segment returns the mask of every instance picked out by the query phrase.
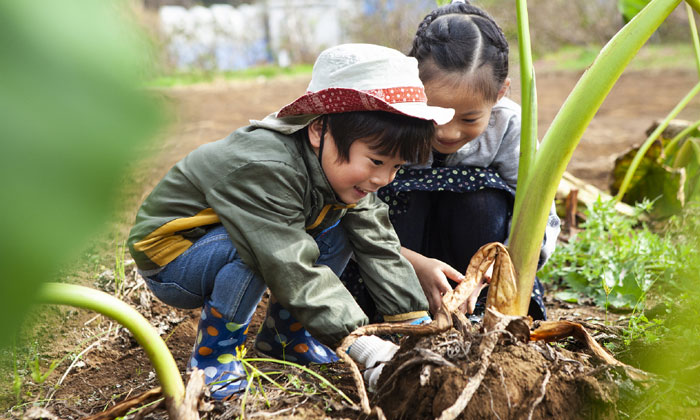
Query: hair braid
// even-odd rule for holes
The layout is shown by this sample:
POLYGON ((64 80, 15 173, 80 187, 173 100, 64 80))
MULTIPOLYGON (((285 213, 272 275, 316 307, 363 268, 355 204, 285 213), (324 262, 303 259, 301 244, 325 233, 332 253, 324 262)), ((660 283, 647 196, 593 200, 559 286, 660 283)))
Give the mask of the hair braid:
POLYGON ((436 9, 426 16, 419 25, 409 55, 418 59, 421 70, 421 77, 425 82, 438 75, 436 70, 440 70, 455 73, 473 74, 476 70, 487 69, 492 73, 491 80, 484 80, 478 88, 488 98, 495 98, 508 74, 508 43, 501 28, 487 12, 466 2, 450 4, 436 9), (427 62, 432 62, 435 66, 423 66, 427 62))

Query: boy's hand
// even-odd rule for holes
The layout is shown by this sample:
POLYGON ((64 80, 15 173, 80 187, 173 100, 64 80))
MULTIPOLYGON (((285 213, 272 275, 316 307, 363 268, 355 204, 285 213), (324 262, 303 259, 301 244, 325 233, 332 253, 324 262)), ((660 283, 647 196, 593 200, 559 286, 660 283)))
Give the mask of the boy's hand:
MULTIPOLYGON (((402 247, 401 253, 412 265, 418 277, 419 281, 428 301, 431 313, 435 314, 441 306, 442 296, 446 293, 453 289, 448 282, 448 278, 458 283, 465 279, 463 275, 449 265, 437 259, 429 258, 409 249, 402 247)), ((462 308, 463 312, 467 310, 466 303, 462 308)), ((471 310, 475 307, 472 303, 471 310)))
POLYGON ((366 369, 363 376, 369 387, 369 391, 374 391, 376 386, 385 362, 390 361, 399 348, 396 344, 382 339, 376 336, 361 336, 348 348, 348 353, 352 359, 364 365, 366 369))

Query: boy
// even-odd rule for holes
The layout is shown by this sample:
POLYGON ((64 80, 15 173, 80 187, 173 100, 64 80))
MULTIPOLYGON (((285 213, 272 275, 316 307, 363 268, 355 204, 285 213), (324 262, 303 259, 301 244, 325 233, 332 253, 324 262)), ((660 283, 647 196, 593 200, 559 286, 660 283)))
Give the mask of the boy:
MULTIPOLYGON (((130 251, 152 292, 165 303, 182 308, 203 307, 190 367, 203 369, 214 398, 224 399, 245 388, 241 363, 235 359, 236 348, 244 343, 248 324, 265 290, 268 286, 281 307, 275 319, 287 321, 294 340, 278 334, 267 344, 272 355, 290 343, 299 354, 312 353, 309 361, 334 361, 333 352, 322 344, 333 347, 368 319, 338 278, 353 253, 379 311, 390 321, 406 321, 426 317, 427 302, 411 265, 400 255, 400 245, 388 219, 386 207, 372 194, 391 181, 402 163, 427 158, 435 125, 450 121, 454 110, 428 106, 415 61, 392 49, 366 44, 347 44, 325 50, 316 61, 307 93, 275 114, 240 129, 224 139, 199 147, 174 166, 143 203, 129 238, 130 251)), ((390 342, 369 348, 387 354, 390 342)))

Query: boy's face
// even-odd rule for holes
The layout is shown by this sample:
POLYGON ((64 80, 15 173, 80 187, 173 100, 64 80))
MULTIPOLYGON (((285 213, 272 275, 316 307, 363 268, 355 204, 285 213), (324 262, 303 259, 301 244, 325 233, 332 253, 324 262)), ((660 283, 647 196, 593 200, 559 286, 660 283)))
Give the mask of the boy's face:
MULTIPOLYGON (((365 196, 392 182, 398 170, 405 161, 395 156, 382 155, 371 149, 367 142, 360 139, 353 142, 349 150, 349 160, 341 162, 338 157, 338 151, 333 138, 327 130, 325 136, 322 157, 322 167, 329 182, 339 200, 346 204, 356 203, 365 196)), ((319 155, 321 126, 320 120, 316 120, 309 127, 309 136, 310 142, 317 155, 319 155)))

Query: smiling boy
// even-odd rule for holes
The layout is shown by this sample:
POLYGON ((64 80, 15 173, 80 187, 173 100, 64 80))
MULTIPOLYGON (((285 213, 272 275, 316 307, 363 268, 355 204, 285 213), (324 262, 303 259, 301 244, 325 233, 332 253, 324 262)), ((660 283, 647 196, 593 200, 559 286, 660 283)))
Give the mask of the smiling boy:
POLYGON ((450 121, 454 110, 428 106, 415 61, 392 49, 366 44, 347 44, 325 50, 316 61, 307 93, 262 121, 254 121, 224 139, 201 146, 175 165, 155 188, 140 208, 128 242, 133 256, 151 291, 166 304, 182 308, 203 307, 190 367, 203 369, 214 398, 225 399, 246 387, 240 362, 235 359, 236 348, 245 342, 247 326, 266 288, 275 296, 276 313, 266 319, 267 339, 256 346, 274 355, 290 344, 302 362, 335 360, 330 348, 369 320, 338 279, 352 253, 376 305, 387 321, 406 321, 427 316, 427 302, 411 265, 401 256, 399 242, 389 222, 386 206, 372 194, 392 180, 403 162, 427 159, 435 125, 450 121), (280 334, 282 320, 290 336, 280 334))

